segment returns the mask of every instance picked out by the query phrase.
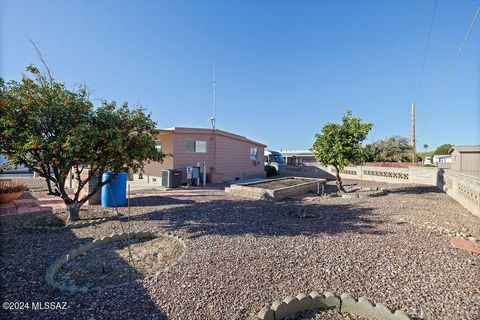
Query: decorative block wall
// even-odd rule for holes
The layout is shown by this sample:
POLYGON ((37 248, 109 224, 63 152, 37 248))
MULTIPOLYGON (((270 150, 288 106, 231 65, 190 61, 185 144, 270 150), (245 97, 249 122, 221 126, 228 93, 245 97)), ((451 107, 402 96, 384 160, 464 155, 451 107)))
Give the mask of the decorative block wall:
MULTIPOLYGON (((345 179, 350 179, 374 181, 390 183, 413 184, 435 186, 444 191, 450 196, 475 215, 480 217, 480 176, 468 173, 455 171, 448 169, 419 167, 411 166, 407 168, 386 167, 376 166, 347 166, 340 172, 340 176, 345 179)), ((302 177, 323 177, 327 174, 329 179, 335 179, 334 175, 335 169, 331 166, 306 166, 302 168, 295 167, 291 168, 287 167, 287 175, 302 177)))
POLYGON ((476 176, 450 170, 445 170, 443 177, 443 182, 442 189, 449 195, 476 216, 480 217, 480 176, 476 176))

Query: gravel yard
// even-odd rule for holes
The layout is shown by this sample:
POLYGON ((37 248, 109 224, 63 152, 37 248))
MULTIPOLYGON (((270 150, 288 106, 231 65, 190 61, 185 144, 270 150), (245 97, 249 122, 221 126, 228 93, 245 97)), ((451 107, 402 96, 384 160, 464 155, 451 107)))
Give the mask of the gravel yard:
POLYGON ((363 318, 353 315, 346 314, 342 314, 335 310, 307 310, 294 315, 285 317, 284 320, 366 320, 363 318))
MULTIPOLYGON (((57 227, 59 228, 67 226, 70 222, 68 220, 68 211, 60 211, 53 213, 44 213, 40 215, 34 217, 27 222, 27 224, 36 227, 57 227)), ((110 218, 114 217, 114 213, 110 210, 95 210, 81 209, 79 216, 80 216, 80 222, 87 221, 96 220, 104 218, 110 218)))
POLYGON ((103 288, 114 285, 122 285, 126 282, 154 275, 158 272, 167 268, 182 256, 184 249, 177 240, 164 236, 152 240, 142 241, 135 239, 128 241, 119 241, 96 248, 65 264, 58 273, 56 281, 69 286, 85 287, 89 289, 97 287, 103 288))
MULTIPOLYGON (((129 229, 137 231, 174 232, 186 241, 186 253, 170 268, 158 277, 129 282, 125 285, 97 292, 79 293, 61 293, 46 286, 43 279, 46 269, 56 258, 87 241, 121 231, 120 221, 111 221, 83 228, 52 231, 22 229, 22 224, 36 214, 10 215, 0 216, 1 230, 0 277, 2 301, 19 302, 67 302, 66 310, 2 310, 1 318, 15 319, 250 319, 262 306, 298 293, 321 292, 349 293, 355 296, 365 296, 376 302, 381 302, 393 309, 401 309, 416 319, 455 319, 480 320, 480 256, 451 248, 447 235, 425 226, 431 225, 480 237, 480 221, 447 195, 431 187, 345 181, 362 186, 388 188, 389 194, 380 197, 359 199, 324 198, 318 203, 309 205, 318 207, 326 219, 299 219, 286 214, 290 207, 286 201, 275 202, 234 198, 219 190, 170 191, 161 193, 137 193, 133 199, 129 229)), ((22 197, 44 196, 45 190, 31 188, 32 192, 22 197)), ((327 192, 335 190, 333 185, 328 185, 327 192)))

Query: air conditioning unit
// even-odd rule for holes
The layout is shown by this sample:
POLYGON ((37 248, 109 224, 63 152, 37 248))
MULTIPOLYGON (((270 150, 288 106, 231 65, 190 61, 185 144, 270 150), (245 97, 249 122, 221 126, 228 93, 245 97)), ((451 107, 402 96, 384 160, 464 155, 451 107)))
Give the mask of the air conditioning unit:
POLYGON ((163 187, 172 188, 176 188, 181 186, 182 182, 182 172, 181 170, 167 169, 166 170, 162 170, 162 185, 163 187))

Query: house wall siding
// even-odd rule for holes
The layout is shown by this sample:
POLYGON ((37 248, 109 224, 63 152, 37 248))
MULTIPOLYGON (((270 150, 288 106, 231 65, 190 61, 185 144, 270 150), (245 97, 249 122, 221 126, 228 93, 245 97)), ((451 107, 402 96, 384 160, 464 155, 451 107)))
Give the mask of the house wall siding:
POLYGON ((246 178, 264 176, 263 156, 264 150, 262 145, 247 141, 224 136, 217 134, 215 139, 213 133, 209 134, 187 133, 174 133, 173 138, 174 152, 173 165, 175 169, 185 170, 185 166, 206 162, 208 170, 211 173, 214 165, 214 150, 216 147, 216 157, 215 161, 216 167, 215 172, 224 176, 223 180, 231 180, 237 177, 241 179, 246 178), (184 148, 185 140, 200 140, 207 141, 207 153, 200 153, 186 152, 184 148), (255 164, 250 158, 250 147, 257 147, 258 153, 258 162, 255 164))
MULTIPOLYGON (((166 156, 163 163, 155 162, 151 162, 146 164, 144 168, 144 175, 156 177, 161 177, 163 169, 169 169, 173 168, 173 163, 174 161, 172 156, 166 156)), ((174 151, 173 146, 173 134, 158 134, 157 139, 161 140, 162 146, 162 152, 168 154, 173 154, 174 151)))
MULTIPOLYGON (((143 175, 152 178, 156 181, 162 174, 162 170, 167 169, 177 169, 184 172, 184 180, 186 177, 186 166, 206 163, 208 175, 215 171, 216 181, 226 181, 240 178, 265 177, 263 158, 264 158, 264 145, 255 142, 240 136, 225 132, 218 132, 214 137, 213 130, 180 128, 180 130, 170 131, 164 130, 158 134, 158 138, 162 141, 162 152, 174 155, 165 158, 164 163, 152 162, 145 165, 143 175), (207 153, 185 151, 185 140, 207 141, 207 153), (257 147, 257 161, 250 160, 250 147, 257 147), (216 149, 216 167, 213 171, 214 163, 214 151, 216 149)), ((137 179, 138 175, 133 177, 137 179)))
POLYGON ((239 140, 223 136, 217 136, 217 152, 216 171, 225 175, 224 180, 232 180, 238 177, 240 179, 263 176, 264 172, 264 146, 247 141, 239 140), (250 157, 250 147, 257 147, 257 161, 251 160, 250 157))
POLYGON ((480 153, 476 152, 477 153, 471 152, 464 152, 461 159, 462 161, 461 166, 461 170, 471 172, 480 171, 480 153))
POLYGON ((213 150, 214 146, 213 137, 211 134, 187 133, 174 133, 173 136, 173 169, 185 170, 186 166, 190 165, 194 165, 205 162, 207 166, 209 173, 213 165, 213 150), (207 153, 189 152, 185 152, 185 140, 192 140, 207 141, 207 153))
POLYGON ((451 169, 459 171, 476 172, 480 172, 480 152, 469 152, 467 151, 461 152, 455 149, 452 153, 452 162, 451 169))

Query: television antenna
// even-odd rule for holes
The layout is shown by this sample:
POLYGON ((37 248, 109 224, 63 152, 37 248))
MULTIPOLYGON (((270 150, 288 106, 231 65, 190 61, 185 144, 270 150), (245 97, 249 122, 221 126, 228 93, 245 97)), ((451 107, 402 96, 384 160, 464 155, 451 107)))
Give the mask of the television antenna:
POLYGON ((213 115, 210 119, 212 126, 213 130, 217 129, 216 128, 216 77, 215 62, 213 62, 213 103, 213 115))

